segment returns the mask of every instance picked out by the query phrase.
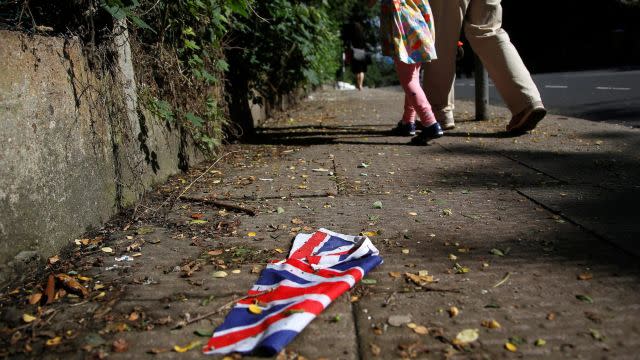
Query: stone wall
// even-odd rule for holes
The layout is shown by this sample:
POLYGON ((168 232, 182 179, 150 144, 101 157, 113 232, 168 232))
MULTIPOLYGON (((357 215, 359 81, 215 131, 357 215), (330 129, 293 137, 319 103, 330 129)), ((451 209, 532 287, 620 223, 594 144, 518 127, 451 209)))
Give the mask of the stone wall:
POLYGON ((132 109, 130 95, 131 75, 117 68, 109 74, 96 74, 90 70, 78 41, 52 37, 30 36, 15 32, 0 30, 0 284, 22 262, 51 256, 87 230, 99 227, 122 207, 129 205, 154 183, 163 181, 183 167, 202 159, 190 141, 178 129, 168 126, 140 108, 132 109))

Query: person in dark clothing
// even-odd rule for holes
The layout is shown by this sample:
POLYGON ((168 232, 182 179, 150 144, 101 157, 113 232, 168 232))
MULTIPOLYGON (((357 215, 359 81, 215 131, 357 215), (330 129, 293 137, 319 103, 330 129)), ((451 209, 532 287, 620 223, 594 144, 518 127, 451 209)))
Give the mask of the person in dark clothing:
POLYGON ((352 72, 356 77, 356 87, 358 90, 362 90, 367 69, 370 61, 367 52, 364 27, 360 21, 353 21, 347 25, 343 32, 343 37, 346 47, 347 58, 352 72))

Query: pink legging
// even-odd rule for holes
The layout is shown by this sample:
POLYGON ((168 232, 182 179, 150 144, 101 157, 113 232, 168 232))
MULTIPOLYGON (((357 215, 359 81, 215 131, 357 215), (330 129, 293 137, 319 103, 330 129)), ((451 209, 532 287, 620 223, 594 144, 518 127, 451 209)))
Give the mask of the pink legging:
POLYGON ((406 123, 415 121, 416 113, 418 114, 423 125, 428 126, 434 124, 436 120, 432 111, 431 106, 421 86, 419 76, 421 64, 406 64, 396 59, 395 62, 397 73, 402 87, 405 93, 405 98, 404 111, 402 121, 406 123))

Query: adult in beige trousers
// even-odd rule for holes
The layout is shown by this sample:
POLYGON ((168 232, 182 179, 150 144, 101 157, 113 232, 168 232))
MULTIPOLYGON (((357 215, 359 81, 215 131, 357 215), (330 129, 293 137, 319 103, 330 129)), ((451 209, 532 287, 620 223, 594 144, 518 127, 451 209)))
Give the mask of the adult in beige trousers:
POLYGON ((437 119, 445 129, 455 128, 453 113, 456 48, 462 28, 470 45, 480 58, 497 89, 513 116, 506 130, 513 133, 522 133, 534 129, 539 121, 547 114, 542 102, 540 94, 521 58, 502 26, 502 9, 500 0, 430 0, 434 18, 436 33, 436 47, 438 59, 424 65, 424 88, 437 119))

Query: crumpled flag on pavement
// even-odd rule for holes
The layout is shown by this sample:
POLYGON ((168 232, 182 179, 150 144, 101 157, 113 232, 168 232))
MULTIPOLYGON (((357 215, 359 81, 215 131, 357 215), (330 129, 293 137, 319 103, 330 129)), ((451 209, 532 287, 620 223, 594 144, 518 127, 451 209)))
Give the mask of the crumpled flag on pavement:
POLYGON ((333 301, 356 284, 370 271, 383 262, 379 252, 370 239, 364 236, 354 236, 339 234, 325 229, 321 229, 312 234, 297 234, 292 249, 287 259, 269 264, 261 273, 257 282, 248 293, 247 297, 237 303, 214 333, 207 345, 203 349, 204 354, 225 354, 235 352, 244 354, 255 353, 270 355, 278 353, 333 301))

